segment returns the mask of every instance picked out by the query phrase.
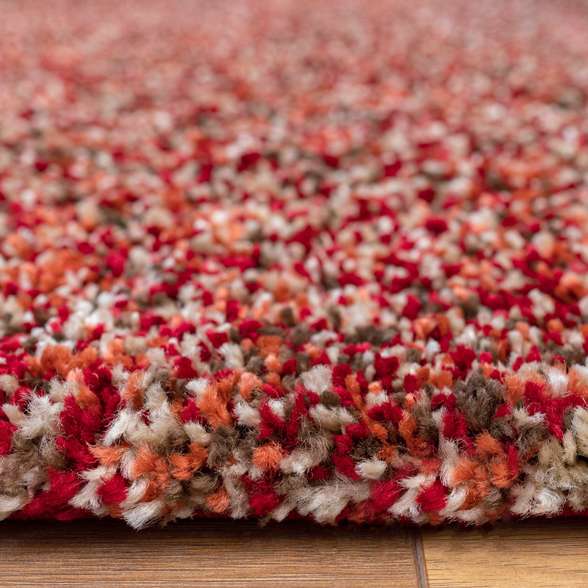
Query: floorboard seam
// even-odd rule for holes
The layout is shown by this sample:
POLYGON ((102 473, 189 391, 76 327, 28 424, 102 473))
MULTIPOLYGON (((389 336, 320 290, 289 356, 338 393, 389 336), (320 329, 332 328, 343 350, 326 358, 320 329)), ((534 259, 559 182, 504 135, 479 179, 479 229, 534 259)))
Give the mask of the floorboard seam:
POLYGON ((416 573, 417 576, 418 588, 429 588, 429 584, 424 551, 422 536, 420 531, 415 531, 412 536, 412 540, 413 554, 416 573))

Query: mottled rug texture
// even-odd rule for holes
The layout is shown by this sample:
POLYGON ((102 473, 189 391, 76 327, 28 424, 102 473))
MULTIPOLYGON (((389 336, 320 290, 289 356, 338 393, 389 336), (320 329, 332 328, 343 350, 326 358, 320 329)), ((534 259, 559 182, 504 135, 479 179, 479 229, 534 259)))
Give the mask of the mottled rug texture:
POLYGON ((186 517, 256 518, 263 522, 305 517, 326 525, 341 522, 482 523, 527 516, 588 513, 588 4, 574 1, 428 0, 53 1, 2 1, 0 29, 0 518, 120 517, 136 528, 186 517))

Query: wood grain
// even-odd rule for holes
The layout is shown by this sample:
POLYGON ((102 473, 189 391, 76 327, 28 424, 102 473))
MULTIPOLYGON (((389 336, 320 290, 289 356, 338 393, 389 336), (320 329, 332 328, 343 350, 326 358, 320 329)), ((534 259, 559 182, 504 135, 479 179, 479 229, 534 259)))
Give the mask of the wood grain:
POLYGON ((588 586, 588 525, 583 520, 528 522, 499 526, 491 530, 426 530, 420 534, 401 528, 325 528, 299 523, 288 523, 260 528, 252 523, 212 521, 195 521, 173 524, 164 529, 152 529, 136 532, 114 521, 85 521, 67 524, 3 522, 0 526, 0 587, 91 587, 152 588, 208 586, 215 587, 322 587, 363 588, 367 585, 379 588, 397 587, 442 588, 527 588, 568 588, 588 586))
POLYGON ((0 525, 0 586, 43 587, 133 587, 150 588, 207 586, 214 587, 333 587, 352 588, 369 586, 402 588, 417 586, 417 577, 412 554, 413 541, 409 532, 403 529, 324 528, 296 523, 288 523, 260 528, 251 523, 208 521, 180 522, 163 529, 149 529, 137 533, 113 521, 87 521, 66 524, 5 522, 0 525))
POLYGON ((440 531, 423 531, 423 543, 427 573, 430 588, 525 588, 531 586, 535 588, 568 588, 588 586, 588 526, 585 521, 568 519, 554 521, 528 522, 500 526, 489 531, 452 529, 440 531))

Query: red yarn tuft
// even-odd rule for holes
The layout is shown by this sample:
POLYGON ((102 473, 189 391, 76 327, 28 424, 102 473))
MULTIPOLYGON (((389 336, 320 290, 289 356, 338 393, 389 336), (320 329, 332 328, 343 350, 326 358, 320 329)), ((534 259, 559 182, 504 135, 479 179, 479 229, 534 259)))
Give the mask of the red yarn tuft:
POLYGON ((372 485, 371 492, 371 499, 372 505, 376 513, 380 513, 385 511, 395 503, 401 495, 403 490, 401 486, 394 480, 390 480, 388 481, 376 482, 372 485))
POLYGON ((16 427, 10 423, 5 421, 0 421, 0 456, 6 455, 10 452, 12 444, 12 440, 13 434, 16 429, 16 427))
POLYGON ((117 473, 98 487, 97 492, 103 503, 108 506, 119 503, 126 499, 127 495, 127 484, 125 480, 121 475, 117 473))
POLYGON ((432 512, 437 512, 441 510, 445 507, 447 502, 446 495, 446 489, 440 481, 436 480, 433 484, 419 493, 416 500, 423 511, 427 513, 432 512))

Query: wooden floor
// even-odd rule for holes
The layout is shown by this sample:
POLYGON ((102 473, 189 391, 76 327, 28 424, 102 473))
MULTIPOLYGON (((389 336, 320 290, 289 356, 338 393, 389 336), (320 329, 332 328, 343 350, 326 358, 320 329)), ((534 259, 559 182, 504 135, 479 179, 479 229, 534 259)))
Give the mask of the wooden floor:
POLYGON ((0 523, 0 587, 139 587, 143 588, 188 587, 339 587, 343 588, 462 587, 588 587, 588 523, 571 519, 566 521, 529 522, 487 530, 427 530, 420 532, 410 529, 321 528, 297 523, 290 523, 261 528, 249 523, 205 521, 176 523, 164 529, 151 529, 137 533, 116 522, 96 521, 69 523, 26 523, 6 522, 0 523))

